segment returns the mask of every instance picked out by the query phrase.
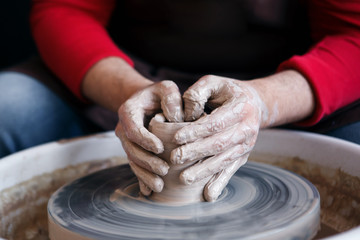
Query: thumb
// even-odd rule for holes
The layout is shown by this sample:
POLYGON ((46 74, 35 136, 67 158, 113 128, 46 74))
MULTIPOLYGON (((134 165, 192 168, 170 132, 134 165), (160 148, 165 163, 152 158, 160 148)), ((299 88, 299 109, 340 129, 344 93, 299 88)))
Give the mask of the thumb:
POLYGON ((183 97, 184 103, 184 109, 185 121, 192 121, 196 120, 204 113, 204 109, 205 105, 208 101, 208 99, 213 98, 220 91, 218 90, 222 88, 223 82, 216 76, 211 75, 207 75, 202 77, 184 93, 183 97))

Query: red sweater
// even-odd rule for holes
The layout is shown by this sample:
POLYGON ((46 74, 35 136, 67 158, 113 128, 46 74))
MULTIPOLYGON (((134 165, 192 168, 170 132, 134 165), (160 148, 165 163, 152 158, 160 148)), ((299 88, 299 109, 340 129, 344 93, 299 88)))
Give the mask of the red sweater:
MULTIPOLYGON (((303 74, 311 84, 316 96, 316 109, 311 118, 301 124, 306 125, 313 125, 326 116, 360 98, 360 2, 348 0, 341 1, 331 0, 308 0, 308 9, 314 46, 303 56, 294 56, 280 65, 278 70, 295 69, 303 74)), ((32 31, 40 53, 42 57, 51 70, 80 98, 82 98, 80 87, 84 76, 91 66, 103 58, 111 56, 119 56, 133 66, 131 59, 122 52, 113 42, 105 29, 115 5, 115 0, 33 0, 33 6, 31 16, 32 31)))

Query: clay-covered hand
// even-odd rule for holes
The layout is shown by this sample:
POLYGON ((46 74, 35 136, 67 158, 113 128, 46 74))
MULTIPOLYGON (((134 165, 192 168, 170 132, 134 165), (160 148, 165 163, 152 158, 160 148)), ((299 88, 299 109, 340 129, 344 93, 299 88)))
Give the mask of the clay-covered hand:
POLYGON ((190 161, 197 163, 182 172, 180 176, 181 180, 186 184, 191 184, 209 176, 213 176, 206 185, 204 191, 204 196, 207 201, 212 201, 216 200, 232 176, 247 160, 250 152, 253 148, 256 141, 261 122, 262 115, 266 108, 255 89, 244 81, 209 75, 201 78, 184 93, 183 97, 185 110, 184 109, 185 121, 193 121, 190 125, 186 126, 178 131, 175 135, 175 139, 178 144, 185 144, 172 151, 170 160, 175 164, 179 164, 190 161), (204 109, 205 105, 214 110, 208 115, 204 114, 204 109))
POLYGON ((171 81, 164 81, 154 84, 136 93, 125 102, 118 110, 119 122, 115 130, 116 134, 120 139, 124 149, 128 157, 130 166, 138 179, 141 192, 147 196, 153 191, 160 192, 164 185, 163 181, 161 177, 167 174, 169 167, 167 163, 155 155, 164 151, 163 143, 154 135, 147 130, 146 126, 150 118, 157 112, 163 112, 168 121, 173 122, 183 122, 183 116, 182 99, 177 85, 171 81))

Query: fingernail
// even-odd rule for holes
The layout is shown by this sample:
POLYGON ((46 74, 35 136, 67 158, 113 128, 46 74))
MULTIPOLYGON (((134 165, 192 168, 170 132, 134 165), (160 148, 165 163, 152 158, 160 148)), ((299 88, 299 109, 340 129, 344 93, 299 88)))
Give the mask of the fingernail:
POLYGON ((151 194, 152 190, 143 183, 139 181, 140 192, 145 196, 149 196, 151 194))
POLYGON ((216 176, 213 176, 210 180, 207 186, 205 187, 204 192, 204 196, 207 202, 213 202, 217 200, 220 195, 222 191, 223 190, 219 191, 218 187, 219 187, 216 183, 214 187, 214 177, 216 176))
POLYGON ((176 164, 183 164, 182 153, 181 148, 177 148, 173 150, 172 151, 170 157, 170 159, 171 163, 176 164))
POLYGON ((161 192, 164 186, 164 183, 162 179, 160 178, 156 178, 158 179, 155 179, 153 184, 155 185, 152 186, 152 190, 155 192, 161 192))
POLYGON ((143 196, 149 196, 151 193, 151 188, 149 191, 145 190, 142 190, 140 191, 143 196))
POLYGON ((185 131, 180 130, 180 131, 177 132, 174 137, 177 144, 183 144, 185 143, 186 135, 185 131))
POLYGON ((181 173, 180 178, 180 179, 184 184, 189 185, 193 184, 196 178, 193 174, 190 174, 186 171, 185 171, 181 173))
POLYGON ((164 147, 162 143, 160 143, 152 142, 150 146, 150 151, 154 152, 155 154, 159 154, 163 152, 164 151, 164 147))
POLYGON ((178 122, 183 122, 183 114, 181 109, 177 110, 179 111, 176 111, 175 117, 175 121, 178 122))
POLYGON ((207 197, 206 195, 206 200, 209 202, 213 202, 217 200, 219 196, 219 194, 215 193, 217 194, 212 193, 208 193, 207 197))
POLYGON ((160 165, 159 168, 159 175, 164 176, 168 173, 169 167, 170 166, 166 166, 164 163, 164 165, 160 165))

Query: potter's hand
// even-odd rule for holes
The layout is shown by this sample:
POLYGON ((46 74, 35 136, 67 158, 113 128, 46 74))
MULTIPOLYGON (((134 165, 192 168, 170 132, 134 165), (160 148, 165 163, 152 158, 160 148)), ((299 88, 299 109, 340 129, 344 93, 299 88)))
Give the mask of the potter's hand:
POLYGON ((204 191, 204 196, 207 201, 212 201, 216 200, 234 173, 246 162, 250 152, 253 148, 257 137, 261 122, 262 113, 266 107, 257 93, 255 89, 250 86, 245 82, 227 78, 215 76, 204 76, 186 91, 183 96, 185 107, 185 121, 191 121, 196 120, 189 125, 184 127, 175 134, 175 139, 178 144, 186 144, 173 150, 171 156, 171 162, 178 164, 190 161, 195 162, 201 159, 205 159, 183 171, 180 177, 185 184, 191 184, 209 176, 213 176, 206 185, 204 191), (208 115, 204 115, 204 108, 205 104, 214 110, 208 115))
POLYGON ((116 134, 120 139, 128 157, 130 166, 138 179, 141 192, 147 196, 153 191, 158 192, 162 190, 164 184, 162 178, 158 175, 162 176, 167 174, 169 167, 167 163, 155 155, 163 152, 164 148, 163 143, 156 136, 149 132, 145 126, 147 121, 156 113, 162 111, 169 122, 179 122, 183 121, 183 115, 181 95, 177 86, 173 81, 163 81, 152 85, 136 93, 131 97, 120 107, 118 112, 119 118, 119 122, 116 128, 116 134))

